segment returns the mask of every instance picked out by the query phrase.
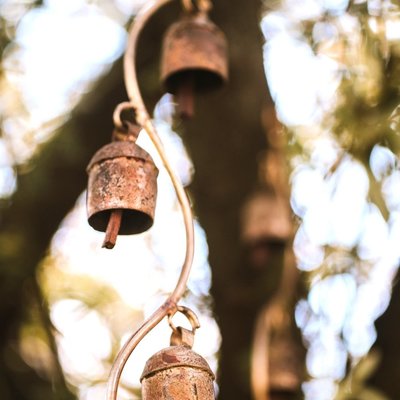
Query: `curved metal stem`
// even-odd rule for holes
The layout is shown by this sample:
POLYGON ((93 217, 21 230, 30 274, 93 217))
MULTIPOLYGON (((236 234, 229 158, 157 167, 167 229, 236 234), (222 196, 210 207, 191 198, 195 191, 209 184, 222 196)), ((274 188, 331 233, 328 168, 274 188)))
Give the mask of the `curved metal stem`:
POLYGON ((139 328, 129 339, 119 352, 111 370, 107 388, 107 400, 116 400, 120 377, 127 361, 133 351, 142 339, 166 316, 176 311, 178 302, 184 294, 189 276, 194 254, 194 233, 193 218, 189 201, 180 180, 169 162, 161 141, 146 109, 138 83, 135 63, 138 38, 143 28, 154 13, 163 6, 173 0, 156 0, 148 4, 138 13, 130 30, 124 60, 124 75, 125 83, 131 105, 135 109, 137 121, 146 131, 157 150, 174 186, 178 200, 181 206, 183 215, 186 235, 186 253, 182 269, 176 287, 168 298, 139 328))

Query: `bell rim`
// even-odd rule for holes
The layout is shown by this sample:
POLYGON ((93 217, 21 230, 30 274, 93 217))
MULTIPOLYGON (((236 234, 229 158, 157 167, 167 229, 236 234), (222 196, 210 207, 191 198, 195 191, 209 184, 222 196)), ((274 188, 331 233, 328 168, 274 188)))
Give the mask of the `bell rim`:
POLYGON ((125 236, 141 234, 151 229, 154 224, 154 214, 152 214, 148 211, 140 210, 136 210, 125 208, 113 208, 111 207, 102 209, 94 210, 89 214, 87 215, 88 219, 88 223, 96 232, 106 232, 109 218, 112 212, 118 210, 122 210, 124 215, 118 235, 125 236), (140 222, 134 225, 126 222, 133 218, 137 220, 140 216, 140 222))
POLYGON ((200 73, 205 77, 202 79, 207 79, 210 83, 205 88, 202 84, 197 84, 195 89, 198 93, 207 92, 211 89, 219 89, 225 86, 229 79, 228 75, 228 71, 220 72, 210 67, 202 66, 202 68, 194 67, 187 67, 176 70, 174 73, 163 73, 160 79, 162 85, 165 91, 168 93, 175 95, 177 91, 177 85, 176 81, 180 79, 182 75, 193 73, 194 74, 198 74, 200 73), (206 74, 208 77, 206 78, 206 74))

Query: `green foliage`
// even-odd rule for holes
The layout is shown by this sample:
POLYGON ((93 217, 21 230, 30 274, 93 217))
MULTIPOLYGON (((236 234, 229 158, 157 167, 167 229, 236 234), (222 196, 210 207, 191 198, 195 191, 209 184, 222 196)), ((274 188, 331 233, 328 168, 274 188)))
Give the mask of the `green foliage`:
POLYGON ((384 394, 377 390, 369 387, 367 381, 373 374, 379 365, 380 359, 378 352, 371 352, 359 362, 346 379, 341 382, 337 393, 334 400, 390 400, 384 394))

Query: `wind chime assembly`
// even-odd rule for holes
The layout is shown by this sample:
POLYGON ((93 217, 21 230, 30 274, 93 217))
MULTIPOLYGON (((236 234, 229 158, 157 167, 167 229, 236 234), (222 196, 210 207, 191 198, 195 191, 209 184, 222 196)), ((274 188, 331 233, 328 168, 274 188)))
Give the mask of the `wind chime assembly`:
MULTIPOLYGON (((141 379, 143 400, 165 399, 206 400, 215 399, 213 385, 214 375, 206 361, 191 349, 196 329, 200 326, 194 311, 180 305, 179 302, 185 291, 193 259, 194 249, 194 232, 191 208, 182 184, 172 168, 159 137, 144 104, 139 88, 135 66, 137 43, 141 32, 154 13, 173 0, 158 0, 146 5, 137 15, 131 27, 124 59, 124 78, 129 100, 116 106, 113 118, 115 127, 111 143, 101 148, 93 157, 87 169, 89 175, 87 197, 88 222, 94 229, 105 232, 103 247, 111 249, 115 246, 118 235, 127 235, 140 233, 149 229, 153 223, 157 192, 157 181, 158 170, 149 154, 135 143, 140 131, 145 130, 153 143, 170 177, 183 213, 186 236, 186 254, 177 285, 169 297, 139 328, 129 339, 119 352, 111 370, 107 390, 107 400, 116 400, 119 383, 125 364, 140 341, 166 317, 172 329, 171 346, 158 352, 147 361, 141 379), (191 330, 173 325, 172 317, 178 312, 183 314, 191 324, 191 330), (135 123, 124 117, 128 111, 135 113, 135 123)), ((161 79, 166 90, 175 96, 180 118, 191 118, 194 113, 194 95, 199 92, 219 88, 228 78, 226 36, 207 18, 211 5, 210 0, 182 0, 183 14, 178 22, 174 23, 167 32, 164 39, 162 54, 161 79)))

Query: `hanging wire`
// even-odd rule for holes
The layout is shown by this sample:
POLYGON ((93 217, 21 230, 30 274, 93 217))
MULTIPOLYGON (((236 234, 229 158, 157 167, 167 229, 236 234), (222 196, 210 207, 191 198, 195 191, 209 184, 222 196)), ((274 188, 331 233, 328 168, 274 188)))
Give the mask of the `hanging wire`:
POLYGON ((187 195, 179 178, 174 171, 166 155, 163 145, 148 113, 139 89, 135 63, 138 38, 143 28, 154 13, 163 6, 173 0, 158 0, 150 3, 142 9, 136 17, 129 34, 127 48, 124 57, 124 74, 125 84, 130 102, 136 113, 136 120, 145 130, 153 143, 172 182, 179 202, 181 206, 184 220, 186 235, 186 254, 181 273, 176 287, 169 299, 175 303, 181 298, 184 293, 189 275, 194 253, 194 236, 193 219, 190 204, 187 195))
MULTIPOLYGON (((194 256, 194 231, 193 218, 189 201, 180 179, 175 173, 168 159, 161 141, 147 110, 140 92, 135 64, 138 39, 142 30, 153 14, 172 0, 156 0, 146 4, 137 15, 130 29, 128 39, 126 51, 124 57, 124 79, 129 101, 117 106, 113 117, 117 125, 123 126, 120 115, 122 111, 128 108, 134 108, 137 123, 142 126, 149 136, 154 145, 171 180, 181 207, 184 221, 186 237, 186 254, 178 281, 174 290, 164 303, 151 315, 127 341, 118 354, 110 372, 107 388, 107 400, 116 400, 120 378, 126 363, 132 353, 141 340, 167 315, 172 315, 183 309, 177 304, 185 292, 194 256)), ((210 0, 198 0, 197 5, 199 10, 210 10, 210 0)), ((185 9, 194 4, 190 1, 182 0, 185 9)))

